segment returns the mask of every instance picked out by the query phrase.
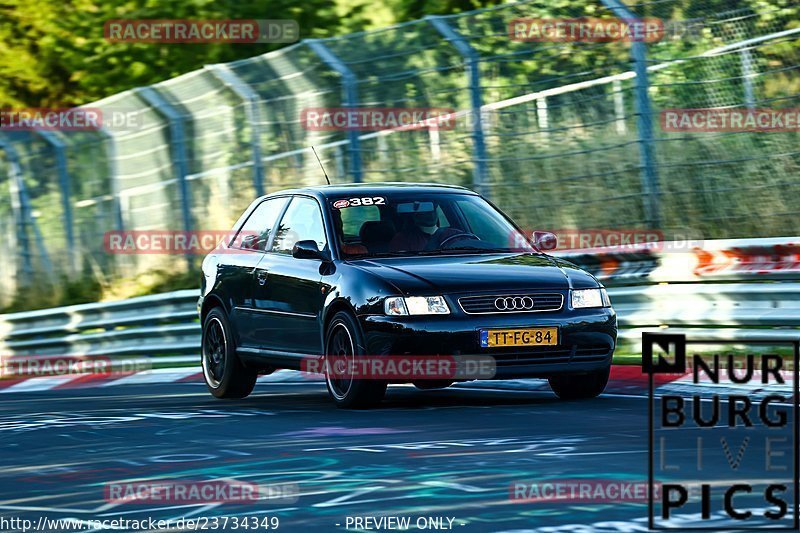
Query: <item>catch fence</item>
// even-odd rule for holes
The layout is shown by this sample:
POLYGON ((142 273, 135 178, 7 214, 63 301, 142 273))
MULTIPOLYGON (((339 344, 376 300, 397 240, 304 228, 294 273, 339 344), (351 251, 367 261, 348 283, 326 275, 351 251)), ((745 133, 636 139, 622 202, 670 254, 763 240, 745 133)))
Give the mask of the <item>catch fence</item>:
POLYGON ((103 111, 104 127, 96 131, 0 131, 0 248, 0 305, 23 301, 39 291, 58 296, 85 278, 106 286, 154 273, 196 268, 196 257, 109 254, 103 240, 109 230, 226 230, 255 196, 285 188, 324 182, 310 146, 315 146, 333 182, 408 181, 450 183, 476 188, 527 228, 659 229, 667 240, 678 234, 708 239, 798 235, 798 132, 672 132, 660 127, 664 110, 688 108, 793 108, 800 96, 800 28, 795 28, 798 7, 742 0, 725 2, 726 12, 707 0, 663 0, 634 4, 612 0, 526 1, 451 16, 429 17, 384 29, 319 40, 307 40, 254 58, 207 67, 151 86, 127 91, 85 106, 103 111), (663 20, 665 33, 657 42, 522 42, 509 32, 515 19, 575 19, 583 17, 614 18, 653 17, 663 20), (372 131, 316 131, 302 122, 304 108, 443 108, 455 111, 455 127, 372 131))

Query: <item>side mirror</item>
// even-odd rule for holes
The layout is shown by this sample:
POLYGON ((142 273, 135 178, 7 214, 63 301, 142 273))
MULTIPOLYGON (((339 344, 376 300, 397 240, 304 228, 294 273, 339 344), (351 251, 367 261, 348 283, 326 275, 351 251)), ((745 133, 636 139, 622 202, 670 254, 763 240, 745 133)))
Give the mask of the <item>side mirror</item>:
POLYGON ((328 259, 324 253, 318 249, 317 243, 312 240, 303 240, 298 242, 293 246, 292 253, 292 257, 299 259, 315 259, 326 260, 328 259))
POLYGON ((534 231, 533 236, 533 243, 539 250, 546 251, 557 249, 558 241, 557 237, 554 233, 545 231, 534 231))

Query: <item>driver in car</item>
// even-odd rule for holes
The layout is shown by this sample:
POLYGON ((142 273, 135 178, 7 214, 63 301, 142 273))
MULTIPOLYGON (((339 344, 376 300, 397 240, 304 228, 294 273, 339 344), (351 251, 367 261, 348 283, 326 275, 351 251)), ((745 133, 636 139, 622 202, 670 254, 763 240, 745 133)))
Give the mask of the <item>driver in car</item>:
POLYGON ((390 252, 415 252, 439 250, 444 241, 451 241, 454 236, 461 235, 465 232, 452 228, 440 228, 436 209, 414 212, 404 226, 394 237, 390 242, 389 248, 390 252))
POLYGON ((418 252, 424 250, 428 244, 432 236, 438 229, 438 216, 434 209, 429 211, 419 211, 414 213, 406 222, 402 229, 394 236, 389 245, 390 252, 400 252, 405 251, 418 252))

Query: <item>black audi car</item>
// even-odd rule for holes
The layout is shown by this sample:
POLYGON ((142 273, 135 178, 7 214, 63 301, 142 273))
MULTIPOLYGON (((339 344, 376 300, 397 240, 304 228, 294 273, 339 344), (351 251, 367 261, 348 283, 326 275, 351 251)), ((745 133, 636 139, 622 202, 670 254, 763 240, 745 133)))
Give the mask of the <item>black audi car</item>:
MULTIPOLYGON (((544 253, 556 247, 555 235, 543 231, 527 237, 505 214, 475 192, 459 187, 430 184, 377 183, 300 188, 267 195, 254 201, 234 226, 231 237, 203 260, 202 294, 198 304, 202 328, 202 369, 210 392, 218 398, 241 398, 252 392, 257 376, 279 369, 304 369, 304 361, 334 357, 355 360, 361 357, 416 356, 436 357, 479 356, 494 362, 491 379, 546 377, 556 395, 565 400, 598 396, 606 386, 617 333, 616 317, 604 288, 596 278, 571 263, 544 253)), ((355 374, 324 372, 329 394, 340 407, 364 407, 381 401, 390 380, 355 374)), ((447 387, 453 380, 413 380, 419 388, 447 387)))

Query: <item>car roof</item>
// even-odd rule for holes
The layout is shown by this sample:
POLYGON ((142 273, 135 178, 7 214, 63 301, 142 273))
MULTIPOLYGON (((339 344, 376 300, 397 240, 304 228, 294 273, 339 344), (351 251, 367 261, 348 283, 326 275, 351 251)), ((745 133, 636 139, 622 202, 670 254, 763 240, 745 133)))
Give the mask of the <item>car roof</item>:
POLYGON ((453 192, 471 194, 478 194, 462 186, 432 183, 384 182, 374 182, 372 183, 361 183, 339 184, 313 186, 277 191, 268 195, 305 193, 324 198, 355 193, 368 195, 387 194, 392 191, 401 191, 405 193, 442 193, 453 192))

